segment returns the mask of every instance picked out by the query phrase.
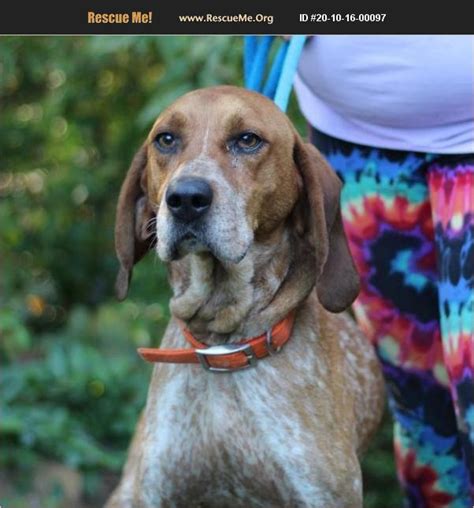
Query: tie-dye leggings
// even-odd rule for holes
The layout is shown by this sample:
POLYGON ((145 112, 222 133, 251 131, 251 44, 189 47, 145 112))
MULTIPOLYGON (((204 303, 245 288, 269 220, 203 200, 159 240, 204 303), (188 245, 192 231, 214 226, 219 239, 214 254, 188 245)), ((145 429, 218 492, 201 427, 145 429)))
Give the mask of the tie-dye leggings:
POLYGON ((390 408, 394 417, 394 444, 398 475, 405 494, 407 506, 415 508, 471 508, 474 504, 474 167, 474 154, 451 156, 380 149, 344 142, 312 129, 311 140, 326 157, 344 182, 341 199, 344 224, 351 250, 362 279, 362 290, 353 307, 357 320, 376 348, 388 387, 390 408))

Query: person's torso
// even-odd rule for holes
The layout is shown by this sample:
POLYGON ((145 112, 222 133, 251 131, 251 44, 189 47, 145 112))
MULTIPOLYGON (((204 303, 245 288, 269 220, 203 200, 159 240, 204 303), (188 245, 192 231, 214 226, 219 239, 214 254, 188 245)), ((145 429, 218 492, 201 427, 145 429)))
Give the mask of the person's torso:
POLYGON ((310 40, 303 52, 299 66, 296 88, 303 112, 315 127, 333 136, 359 143, 389 148, 452 153, 474 151, 474 38, 470 36, 317 36, 310 40))

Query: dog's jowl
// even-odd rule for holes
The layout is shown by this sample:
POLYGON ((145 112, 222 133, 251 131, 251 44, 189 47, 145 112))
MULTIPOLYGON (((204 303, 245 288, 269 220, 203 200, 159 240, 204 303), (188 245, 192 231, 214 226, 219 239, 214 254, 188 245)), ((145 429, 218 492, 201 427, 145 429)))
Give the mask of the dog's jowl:
POLYGON ((383 405, 382 382, 372 347, 344 312, 358 294, 358 277, 344 236, 339 207, 340 181, 316 149, 302 140, 286 116, 272 102, 258 94, 234 87, 217 87, 192 92, 179 99, 159 116, 128 171, 119 198, 116 222, 116 247, 120 265, 116 288, 119 299, 126 296, 134 264, 151 249, 167 264, 174 296, 170 303, 172 316, 160 348, 139 350, 144 359, 155 363, 147 403, 139 421, 120 484, 107 504, 107 508, 288 507, 353 508, 362 506, 362 485, 359 459, 380 420, 383 405))

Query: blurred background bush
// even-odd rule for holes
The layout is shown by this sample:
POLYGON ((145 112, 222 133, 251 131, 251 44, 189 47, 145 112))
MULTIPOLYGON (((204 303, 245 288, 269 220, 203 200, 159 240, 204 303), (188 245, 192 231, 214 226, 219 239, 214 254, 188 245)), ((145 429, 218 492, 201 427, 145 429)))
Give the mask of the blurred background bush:
MULTIPOLYGON (((99 507, 116 482, 139 411, 144 405, 151 368, 136 357, 136 346, 157 345, 169 315, 168 307, 169 291, 164 270, 152 254, 137 266, 129 300, 119 304, 113 298, 113 283, 117 266, 113 246, 114 207, 121 181, 132 157, 158 113, 175 98, 192 89, 217 84, 242 84, 241 67, 242 41, 240 37, 3 37, 0 43, 0 381, 1 408, 0 423, 0 503, 3 508, 99 507)), ((400 505, 393 464, 390 424, 387 419, 364 463, 367 508, 388 508, 400 505)), ((289 112, 302 133, 304 125, 293 99, 289 112)))

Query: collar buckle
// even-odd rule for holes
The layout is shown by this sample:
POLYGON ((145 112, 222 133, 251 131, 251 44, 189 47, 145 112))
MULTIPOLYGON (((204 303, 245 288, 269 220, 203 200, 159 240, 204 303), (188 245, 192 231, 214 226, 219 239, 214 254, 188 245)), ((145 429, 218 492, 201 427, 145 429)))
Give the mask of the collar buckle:
POLYGON ((205 370, 213 372, 229 372, 238 370, 242 370, 247 368, 256 366, 257 362, 257 358, 253 349, 250 344, 224 344, 201 349, 196 349, 195 352, 201 365, 205 370), (244 353, 247 359, 247 364, 240 367, 213 367, 209 362, 208 357, 219 357, 240 352, 244 353))

